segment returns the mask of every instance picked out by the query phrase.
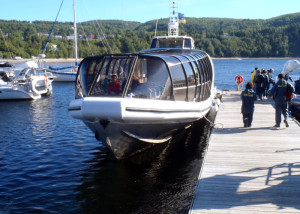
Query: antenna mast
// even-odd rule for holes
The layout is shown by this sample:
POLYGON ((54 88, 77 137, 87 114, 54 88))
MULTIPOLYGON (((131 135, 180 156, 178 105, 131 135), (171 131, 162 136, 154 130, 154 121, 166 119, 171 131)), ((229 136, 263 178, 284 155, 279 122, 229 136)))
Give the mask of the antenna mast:
POLYGON ((170 8, 170 19, 168 25, 168 36, 178 36, 179 27, 178 16, 178 7, 176 5, 174 0, 173 3, 171 7, 170 8))
POLYGON ((78 63, 78 58, 77 43, 77 31, 76 16, 76 9, 75 0, 73 0, 73 4, 74 18, 74 40, 75 46, 74 44, 75 49, 74 47, 75 57, 75 64, 77 67, 78 63))

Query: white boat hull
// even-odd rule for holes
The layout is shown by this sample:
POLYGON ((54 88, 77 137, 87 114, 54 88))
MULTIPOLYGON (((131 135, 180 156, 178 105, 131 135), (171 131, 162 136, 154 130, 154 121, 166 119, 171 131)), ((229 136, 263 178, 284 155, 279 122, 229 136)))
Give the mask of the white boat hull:
POLYGON ((75 118, 80 119, 95 133, 95 137, 100 140, 110 148, 116 159, 123 159, 147 149, 158 143, 162 143, 168 141, 175 132, 188 126, 202 118, 208 113, 212 105, 212 99, 210 98, 203 102, 165 101, 124 98, 102 98, 90 97, 75 100, 71 102, 69 108, 71 115, 75 118))
POLYGON ((72 71, 61 72, 55 71, 51 71, 51 72, 55 77, 53 81, 58 82, 75 82, 77 73, 72 71))
POLYGON ((23 73, 21 73, 17 76, 9 80, 4 81, 3 79, 0 79, 0 100, 5 100, 28 99, 36 99, 41 98, 42 95, 51 95, 52 93, 52 80, 45 75, 37 75, 33 74, 35 70, 29 69, 25 69, 23 73), (32 75, 29 74, 32 73, 32 75))
POLYGON ((41 98, 41 95, 39 94, 35 94, 32 92, 28 92, 22 89, 18 88, 4 88, 0 89, 0 100, 7 100, 24 99, 36 99, 41 98))

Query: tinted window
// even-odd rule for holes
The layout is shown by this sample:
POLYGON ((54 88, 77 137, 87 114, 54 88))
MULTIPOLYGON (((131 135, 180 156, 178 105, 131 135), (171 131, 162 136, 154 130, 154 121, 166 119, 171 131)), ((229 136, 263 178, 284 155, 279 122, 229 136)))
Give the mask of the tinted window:
POLYGON ((192 48, 192 44, 191 39, 185 39, 184 47, 187 48, 192 48))
POLYGON ((194 72, 192 67, 190 63, 188 62, 183 64, 186 74, 188 83, 188 99, 189 101, 193 101, 194 97, 195 97, 196 83, 194 72))
POLYGON ((158 41, 157 47, 160 48, 183 48, 183 38, 160 38, 158 41))
POLYGON ((150 47, 151 48, 156 48, 157 44, 157 39, 152 39, 152 41, 150 47))

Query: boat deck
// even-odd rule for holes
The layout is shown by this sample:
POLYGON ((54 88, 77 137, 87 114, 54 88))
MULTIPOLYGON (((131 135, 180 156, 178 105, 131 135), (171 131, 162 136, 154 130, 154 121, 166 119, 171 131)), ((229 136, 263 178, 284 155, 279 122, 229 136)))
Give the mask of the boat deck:
POLYGON ((210 142, 207 149, 198 181, 193 202, 189 214, 211 213, 300 213, 300 129, 299 124, 291 118, 288 119, 290 126, 287 129, 282 121, 280 128, 273 128, 275 121, 275 110, 272 104, 274 103, 271 99, 256 102, 253 122, 251 128, 243 128, 242 115, 240 112, 241 106, 240 92, 228 92, 228 94, 223 96, 222 102, 215 123, 217 124, 212 133, 210 142))

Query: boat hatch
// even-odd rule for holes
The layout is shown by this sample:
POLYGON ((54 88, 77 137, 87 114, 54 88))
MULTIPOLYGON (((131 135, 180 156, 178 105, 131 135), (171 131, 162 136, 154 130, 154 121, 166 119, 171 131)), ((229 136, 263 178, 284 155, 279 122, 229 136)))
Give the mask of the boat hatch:
POLYGON ((173 100, 180 101, 201 101, 207 99, 210 95, 213 77, 213 67, 210 58, 203 52, 187 51, 187 54, 182 54, 186 52, 163 52, 146 52, 134 54, 108 55, 86 58, 81 62, 76 83, 76 98, 87 97, 127 97, 139 99, 173 100))

